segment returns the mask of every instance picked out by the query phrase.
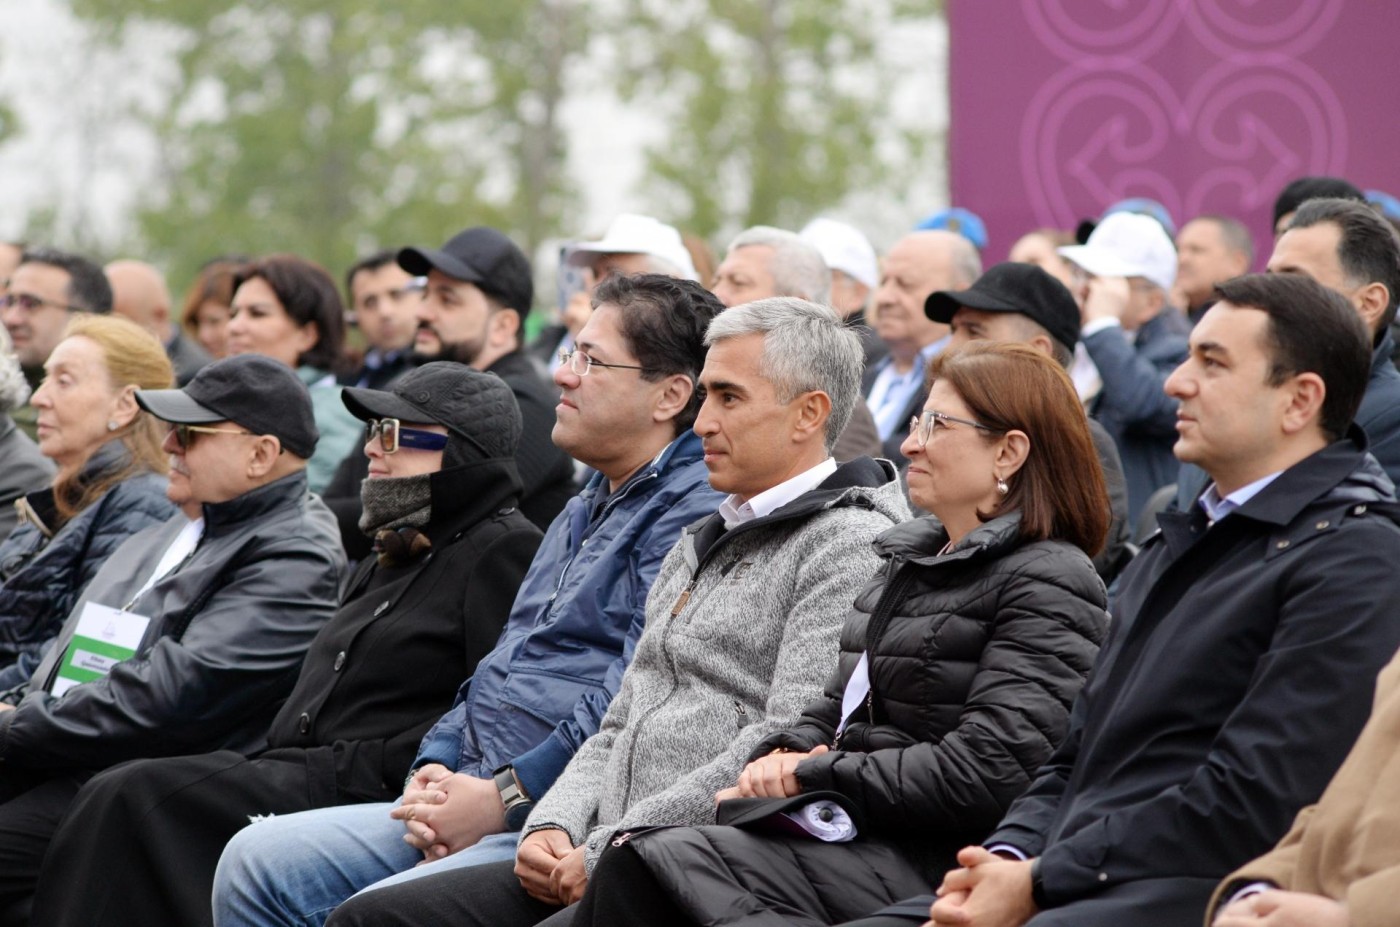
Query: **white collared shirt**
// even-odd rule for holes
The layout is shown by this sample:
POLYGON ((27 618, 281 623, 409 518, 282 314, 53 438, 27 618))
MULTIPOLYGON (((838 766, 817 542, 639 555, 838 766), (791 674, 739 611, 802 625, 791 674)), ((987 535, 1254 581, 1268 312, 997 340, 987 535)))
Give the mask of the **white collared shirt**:
POLYGON ((748 521, 765 516, 818 486, 837 470, 835 458, 828 457, 821 463, 777 485, 757 494, 745 502, 732 493, 719 506, 719 513, 723 519, 726 531, 748 521))
POLYGON ((950 336, 945 336, 919 350, 910 369, 902 374, 895 370, 891 359, 887 358, 882 362, 882 367, 872 383, 866 401, 875 420, 881 440, 887 440, 899 430, 908 426, 904 416, 910 402, 922 387, 928 364, 944 350, 950 341, 950 336))
POLYGON ((1198 502, 1212 524, 1219 521, 1246 503, 1273 482, 1284 471, 1280 470, 1259 479, 1221 498, 1213 482, 1201 496, 1198 502))

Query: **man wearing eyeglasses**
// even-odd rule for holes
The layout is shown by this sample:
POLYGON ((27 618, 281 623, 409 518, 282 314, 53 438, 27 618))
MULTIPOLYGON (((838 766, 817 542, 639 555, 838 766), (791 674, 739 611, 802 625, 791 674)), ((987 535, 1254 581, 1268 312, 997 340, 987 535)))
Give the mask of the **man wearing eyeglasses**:
MULTIPOLYGON (((595 292, 597 307, 579 334, 576 351, 553 374, 558 393, 553 442, 597 472, 551 525, 520 589, 500 641, 462 687, 456 702, 420 743, 400 800, 280 816, 245 828, 232 838, 220 861, 213 892, 215 918, 222 926, 320 923, 334 906, 363 888, 484 862, 513 859, 521 825, 584 742, 599 729, 646 623, 646 601, 662 562, 685 527, 715 511, 721 497, 709 487, 700 438, 690 430, 701 403, 695 387, 705 360, 704 331, 723 306, 697 283, 651 274, 609 277, 595 292)), ((400 427, 397 439, 432 440, 400 427)))
POLYGON ((305 467, 318 439, 308 393, 289 369, 260 355, 242 355, 206 366, 183 390, 138 390, 135 397, 144 410, 172 425, 163 445, 172 460, 168 495, 184 514, 132 536, 115 551, 89 584, 19 698, 0 711, 0 924, 26 904, 50 837, 81 785, 102 769, 133 758, 189 754, 224 749, 247 752, 260 747, 280 703, 287 697, 312 638, 335 611, 344 559, 333 517, 307 489, 305 467))
MULTIPOLYGON (((113 304, 112 289, 101 267, 83 256, 46 248, 27 248, 21 256, 19 264, 9 276, 9 286, 0 291, 0 318, 9 333, 14 350, 32 390, 37 388, 44 376, 44 364, 60 340, 73 312, 109 313, 113 304)), ((32 406, 27 405, 12 411, 11 416, 30 437, 34 439, 36 412, 32 406)))

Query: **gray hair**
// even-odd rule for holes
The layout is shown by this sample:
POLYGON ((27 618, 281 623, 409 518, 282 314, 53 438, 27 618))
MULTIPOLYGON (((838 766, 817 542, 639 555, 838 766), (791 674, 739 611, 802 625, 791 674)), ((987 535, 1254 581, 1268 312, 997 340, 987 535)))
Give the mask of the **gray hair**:
POLYGON ((829 453, 850 419, 859 394, 865 355, 858 335, 845 326, 834 309, 801 298, 782 296, 758 300, 725 310, 712 320, 704 336, 707 348, 723 340, 754 334, 764 335, 764 345, 759 372, 773 384, 778 400, 785 403, 808 391, 822 391, 831 399, 831 413, 826 423, 825 446, 829 453))
POLYGON ((770 247, 774 250, 769 266, 778 296, 789 296, 825 305, 830 303, 831 274, 818 249, 795 233, 774 227, 760 225, 746 229, 730 241, 728 252, 744 247, 761 245, 770 247))
POLYGON ((12 348, 12 342, 6 329, 0 325, 0 413, 7 413, 24 405, 30 395, 30 387, 21 369, 20 363, 12 348))

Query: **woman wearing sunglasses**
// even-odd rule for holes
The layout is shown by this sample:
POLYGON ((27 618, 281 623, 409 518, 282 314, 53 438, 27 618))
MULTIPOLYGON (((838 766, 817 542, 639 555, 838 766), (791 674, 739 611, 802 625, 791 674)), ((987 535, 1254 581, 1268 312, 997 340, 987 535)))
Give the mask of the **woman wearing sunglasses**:
POLYGON ((1109 522, 1107 495, 1086 420, 1068 377, 1054 361, 1027 346, 978 342, 945 354, 932 366, 930 395, 901 449, 910 459, 908 487, 915 504, 934 514, 891 528, 873 542, 885 564, 855 603, 843 633, 839 668, 825 694, 809 706, 796 727, 766 737, 735 785, 717 797, 788 800, 796 813, 806 792, 834 792, 857 828, 853 841, 837 842, 773 832, 768 818, 758 827, 666 828, 621 838, 601 857, 573 924, 841 923, 866 916, 908 896, 930 893, 961 847, 979 842, 1066 734, 1070 707, 1090 668, 1106 628, 1105 592, 1089 558, 1103 543, 1109 522))
POLYGON ((169 519, 177 511, 165 496, 168 463, 161 449, 164 427, 136 405, 134 391, 171 387, 173 370, 159 341, 135 324, 120 317, 80 314, 71 322, 46 363, 44 380, 31 399, 37 413, 38 448, 59 468, 51 486, 18 499, 19 524, 0 546, 0 693, 25 682, 37 663, 40 645, 59 631, 78 595, 106 559, 126 538, 151 524, 169 519))

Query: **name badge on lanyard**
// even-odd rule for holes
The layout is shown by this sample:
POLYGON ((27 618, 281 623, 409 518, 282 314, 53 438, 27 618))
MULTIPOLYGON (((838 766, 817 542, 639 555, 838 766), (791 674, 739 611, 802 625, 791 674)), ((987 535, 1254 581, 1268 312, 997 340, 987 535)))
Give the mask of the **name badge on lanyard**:
POLYGON ((60 696, 74 686, 105 677, 116 664, 134 656, 150 622, 150 617, 88 601, 84 606, 73 638, 63 656, 51 690, 53 696, 60 696))

